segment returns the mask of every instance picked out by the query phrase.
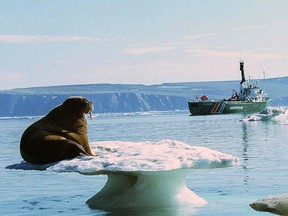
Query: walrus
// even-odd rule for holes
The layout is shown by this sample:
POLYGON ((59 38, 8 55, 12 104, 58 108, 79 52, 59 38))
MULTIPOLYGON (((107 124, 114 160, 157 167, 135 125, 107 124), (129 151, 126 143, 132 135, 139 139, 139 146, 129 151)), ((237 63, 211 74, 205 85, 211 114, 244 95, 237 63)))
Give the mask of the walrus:
POLYGON ((90 114, 90 118, 92 118, 93 105, 89 100, 84 97, 75 96, 77 97, 70 97, 60 105, 52 110, 45 116, 28 127, 23 134, 20 141, 20 152, 23 159, 28 162, 36 164, 45 164, 73 158, 83 154, 89 156, 93 156, 88 141, 88 135, 86 115, 84 114, 90 114))

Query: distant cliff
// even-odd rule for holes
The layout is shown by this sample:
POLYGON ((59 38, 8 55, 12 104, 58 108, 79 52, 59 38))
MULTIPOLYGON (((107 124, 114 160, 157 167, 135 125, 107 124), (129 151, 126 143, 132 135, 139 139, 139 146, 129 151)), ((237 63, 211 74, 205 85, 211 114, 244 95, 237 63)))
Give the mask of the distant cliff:
MULTIPOLYGON (((208 95, 209 99, 218 100, 231 97, 232 89, 239 90, 239 81, 219 81, 215 82, 166 83, 156 85, 124 84, 98 84, 76 85, 40 87, 6 90, 0 91, 0 117, 19 116, 41 116, 47 114, 51 109, 60 104, 70 96, 85 96, 93 102, 94 106, 94 113, 123 112, 160 111, 183 110, 188 110, 188 101, 193 99, 198 95, 208 95)), ((282 77, 280 78, 273 78, 264 80, 260 80, 260 87, 266 92, 270 98, 269 106, 288 106, 288 93, 287 89, 288 83, 288 77, 282 77)))
MULTIPOLYGON (((96 94, 82 95, 86 97, 94 103, 94 113, 123 112, 155 111, 178 110, 183 110, 187 109, 187 99, 183 97, 175 96, 156 95, 150 94, 128 93, 94 93, 96 94)), ((47 114, 51 109, 60 104, 71 95, 67 94, 39 95, 29 95, 0 94, 0 116, 41 116, 47 114)))

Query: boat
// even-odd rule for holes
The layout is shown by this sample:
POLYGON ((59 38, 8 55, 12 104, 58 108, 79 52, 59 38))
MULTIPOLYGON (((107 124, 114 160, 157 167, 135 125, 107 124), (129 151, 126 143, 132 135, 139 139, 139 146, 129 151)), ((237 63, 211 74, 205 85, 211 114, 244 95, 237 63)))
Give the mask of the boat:
POLYGON ((244 65, 244 61, 240 61, 240 67, 241 75, 240 88, 239 92, 233 89, 232 96, 228 99, 218 100, 220 101, 209 100, 208 96, 204 95, 200 96, 196 96, 195 100, 191 101, 188 101, 189 110, 192 116, 199 115, 203 115, 226 114, 241 113, 245 114, 261 112, 262 110, 266 109, 269 99, 264 91, 259 87, 258 88, 259 80, 253 83, 249 80, 245 79, 244 65))

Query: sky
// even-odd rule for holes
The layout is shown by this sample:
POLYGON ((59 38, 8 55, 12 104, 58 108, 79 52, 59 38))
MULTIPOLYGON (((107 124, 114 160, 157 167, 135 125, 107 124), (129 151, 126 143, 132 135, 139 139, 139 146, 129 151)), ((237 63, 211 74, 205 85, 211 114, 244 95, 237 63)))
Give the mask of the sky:
POLYGON ((277 77, 283 77, 288 75, 288 0, 282 0, 166 0, 42 0, 0 0, 0 90, 29 87, 101 83, 124 84, 143 84, 148 85, 172 82, 189 82, 231 80, 240 80, 239 61, 244 59, 246 75, 254 79, 268 78, 277 77))

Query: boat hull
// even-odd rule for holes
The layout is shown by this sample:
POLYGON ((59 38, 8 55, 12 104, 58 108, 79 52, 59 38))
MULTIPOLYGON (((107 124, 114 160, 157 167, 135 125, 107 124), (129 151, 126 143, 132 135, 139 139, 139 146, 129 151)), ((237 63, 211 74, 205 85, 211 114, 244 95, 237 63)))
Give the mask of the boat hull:
POLYGON ((222 100, 224 101, 211 101, 193 102, 189 101, 188 104, 191 115, 204 115, 223 114, 244 113, 244 114, 249 113, 254 113, 259 112, 263 110, 267 107, 267 104, 268 100, 258 102, 242 101, 228 101, 222 100))

